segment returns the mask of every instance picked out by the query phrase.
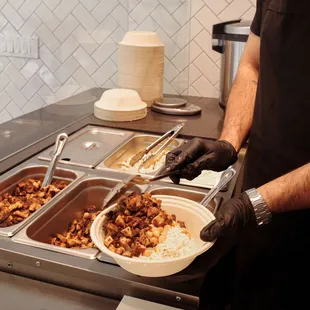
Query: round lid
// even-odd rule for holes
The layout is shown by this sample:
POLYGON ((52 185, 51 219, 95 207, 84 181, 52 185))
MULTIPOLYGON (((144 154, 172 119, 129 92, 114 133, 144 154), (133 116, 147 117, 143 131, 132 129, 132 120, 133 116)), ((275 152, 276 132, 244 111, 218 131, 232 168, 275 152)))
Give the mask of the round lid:
POLYGON ((245 20, 238 23, 228 24, 225 26, 224 31, 226 34, 243 35, 249 35, 250 33, 250 29, 252 22, 252 21, 245 20))
POLYGON ((161 107, 155 104, 154 103, 151 107, 151 110, 162 114, 177 115, 187 116, 196 115, 201 113, 201 108, 198 106, 193 104, 189 104, 184 107, 179 108, 175 108, 161 107))
POLYGON ((155 100, 154 103, 155 104, 158 106, 163 107, 176 108, 183 107, 187 104, 187 100, 183 99, 184 98, 165 97, 160 100, 155 100))

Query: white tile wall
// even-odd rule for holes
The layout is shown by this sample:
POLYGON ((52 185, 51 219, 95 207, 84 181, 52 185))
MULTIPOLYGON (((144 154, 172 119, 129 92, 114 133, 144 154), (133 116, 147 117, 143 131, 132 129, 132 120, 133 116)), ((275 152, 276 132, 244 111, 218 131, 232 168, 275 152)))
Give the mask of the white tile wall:
POLYGON ((211 43, 212 24, 241 17, 252 20, 255 10, 255 0, 0 0, 0 34, 12 36, 37 36, 40 42, 39 59, 25 59, 0 56, 0 123, 42 107, 92 87, 115 87, 117 80, 117 45, 127 30, 141 30, 156 31, 165 45, 165 72, 164 89, 165 93, 218 97, 218 91, 220 56, 212 50, 211 43))

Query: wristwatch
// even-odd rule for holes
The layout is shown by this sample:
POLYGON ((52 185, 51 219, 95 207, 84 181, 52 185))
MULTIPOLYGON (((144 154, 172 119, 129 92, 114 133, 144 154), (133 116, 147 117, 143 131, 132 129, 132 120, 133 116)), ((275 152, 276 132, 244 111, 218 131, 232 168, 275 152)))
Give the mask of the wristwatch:
POLYGON ((265 225, 271 222, 272 218, 272 215, 264 199, 261 195, 257 190, 258 189, 253 188, 246 191, 246 193, 248 196, 252 204, 256 218, 257 224, 258 226, 265 225))

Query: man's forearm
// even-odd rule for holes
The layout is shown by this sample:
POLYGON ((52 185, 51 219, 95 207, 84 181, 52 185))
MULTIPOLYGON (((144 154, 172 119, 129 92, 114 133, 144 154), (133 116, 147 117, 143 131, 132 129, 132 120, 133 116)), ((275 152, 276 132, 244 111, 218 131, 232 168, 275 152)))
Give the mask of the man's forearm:
POLYGON ((297 210, 310 208, 310 163, 304 166, 268 183, 258 188, 258 190, 264 198, 271 212, 276 213, 292 211, 297 210))
POLYGON ((231 91, 227 107, 223 130, 220 139, 229 141, 235 148, 238 151, 249 132, 252 124, 256 93, 257 89, 258 73, 257 69, 251 66, 243 65, 239 70, 237 77, 231 91))
POLYGON ((260 38, 252 33, 250 33, 247 44, 245 48, 234 84, 231 91, 227 106, 223 130, 220 139, 229 141, 235 148, 238 152, 249 132, 252 124, 255 101, 259 73, 260 53, 260 38))

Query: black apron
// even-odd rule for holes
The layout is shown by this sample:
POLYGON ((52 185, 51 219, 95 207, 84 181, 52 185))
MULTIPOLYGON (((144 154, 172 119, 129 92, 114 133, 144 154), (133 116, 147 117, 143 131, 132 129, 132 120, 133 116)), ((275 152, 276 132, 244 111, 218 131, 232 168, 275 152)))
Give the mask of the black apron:
MULTIPOLYGON (((271 0, 263 20, 261 32, 260 73, 254 116, 245 168, 244 189, 260 186, 309 162, 310 158, 309 120, 310 114, 310 0, 271 0)), ((235 282, 234 301, 235 309, 273 309, 310 309, 309 293, 310 245, 310 210, 303 210, 274 216, 272 223, 264 227, 255 229, 248 232, 238 241, 235 252, 235 282)))

